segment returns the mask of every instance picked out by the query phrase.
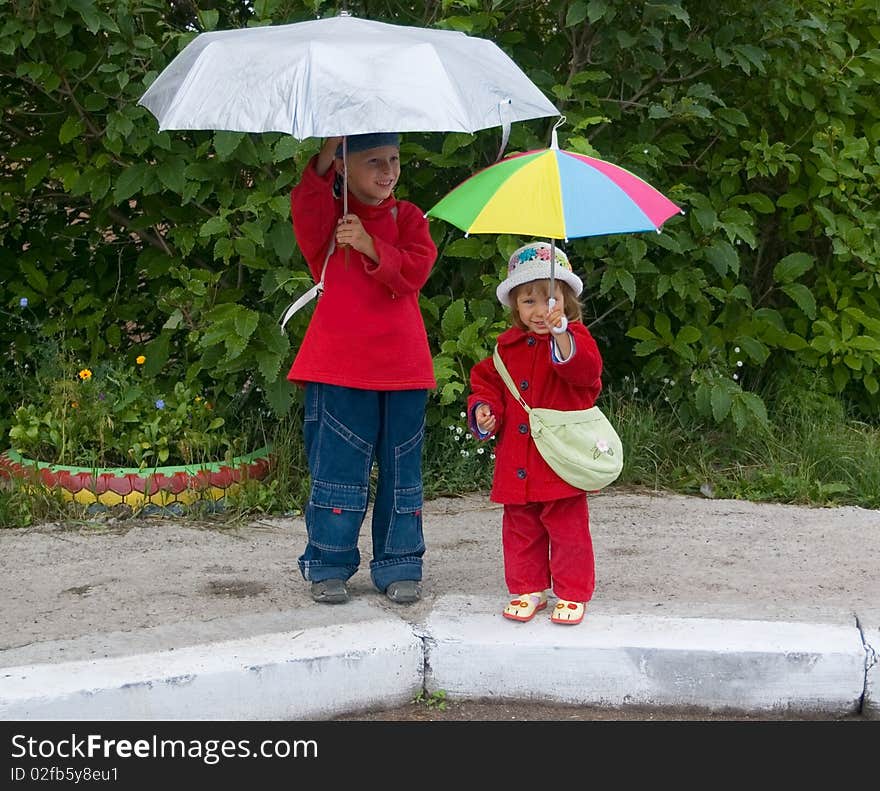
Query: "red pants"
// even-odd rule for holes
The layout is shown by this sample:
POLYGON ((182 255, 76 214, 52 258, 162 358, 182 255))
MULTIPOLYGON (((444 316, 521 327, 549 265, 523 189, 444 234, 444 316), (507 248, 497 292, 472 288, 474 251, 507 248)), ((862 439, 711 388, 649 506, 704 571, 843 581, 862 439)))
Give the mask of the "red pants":
POLYGON ((551 587, 556 597, 572 601, 585 602, 591 599, 595 584, 595 568, 586 494, 552 501, 504 506, 502 533, 506 583, 511 594, 520 594, 544 590, 551 587))

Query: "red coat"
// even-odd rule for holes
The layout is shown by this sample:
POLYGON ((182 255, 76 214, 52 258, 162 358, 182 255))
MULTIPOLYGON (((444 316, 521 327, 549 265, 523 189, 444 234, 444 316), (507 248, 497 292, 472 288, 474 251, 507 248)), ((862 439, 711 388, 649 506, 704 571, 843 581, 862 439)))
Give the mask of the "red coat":
MULTIPOLYGON (((379 263, 348 247, 348 263, 344 249, 336 247, 327 264, 323 295, 319 297, 307 331, 287 378, 298 383, 311 381, 369 390, 427 389, 435 387, 432 358, 418 301, 420 288, 425 284, 438 254, 422 211, 412 203, 391 197, 378 206, 366 205, 349 193, 349 213, 356 213, 373 239, 379 263), (397 206, 396 218, 390 209, 397 206)), ((314 158, 308 165, 299 184, 292 190, 291 205, 294 233, 315 281, 319 281, 326 253, 342 211, 342 200, 333 197, 332 188, 335 172, 331 167, 323 178, 314 170, 314 158)))
MULTIPOLYGON (((504 504, 520 504, 564 498, 584 493, 560 478, 543 459, 530 436, 527 414, 505 385, 490 357, 475 365, 471 373, 471 394, 468 399, 468 412, 471 428, 475 429, 473 417, 474 408, 480 402, 488 403, 496 417, 495 469, 490 500, 504 504)), ((524 401, 531 407, 571 410, 587 409, 593 406, 601 390, 602 359, 594 339, 582 322, 570 322, 568 328, 575 341, 575 353, 566 363, 554 363, 551 358, 550 334, 538 335, 513 327, 498 337, 499 352, 524 401)))

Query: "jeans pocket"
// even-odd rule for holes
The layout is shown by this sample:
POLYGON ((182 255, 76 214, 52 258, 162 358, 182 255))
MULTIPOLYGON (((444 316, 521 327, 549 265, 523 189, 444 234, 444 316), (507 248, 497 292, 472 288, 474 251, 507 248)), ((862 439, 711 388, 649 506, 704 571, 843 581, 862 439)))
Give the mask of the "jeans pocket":
POLYGON ((368 498, 368 486, 341 484, 316 480, 312 483, 310 500, 307 506, 306 519, 309 543, 318 548, 327 551, 349 551, 357 548, 359 531, 365 514, 368 498))
POLYGON ((394 488, 394 505, 391 517, 391 523, 387 534, 385 552, 389 554, 404 555, 423 551, 425 547, 423 535, 422 520, 423 491, 421 486, 406 488, 394 488))

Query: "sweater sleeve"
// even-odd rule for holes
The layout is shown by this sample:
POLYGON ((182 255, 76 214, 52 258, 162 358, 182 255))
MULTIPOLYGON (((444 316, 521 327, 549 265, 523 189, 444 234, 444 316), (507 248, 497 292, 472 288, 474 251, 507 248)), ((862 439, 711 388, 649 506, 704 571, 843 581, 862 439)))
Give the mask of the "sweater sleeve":
POLYGON ((420 211, 414 204, 399 200, 397 221, 398 239, 396 244, 374 236, 373 241, 379 258, 378 262, 367 259, 365 265, 366 272, 388 287, 394 294, 401 296, 413 293, 421 289, 425 283, 437 258, 437 249, 430 235, 428 222, 420 211))
POLYGON ((495 435, 500 430, 504 416, 504 396, 503 391, 506 387, 503 381, 495 368, 492 357, 484 359, 472 368, 470 376, 471 393, 468 399, 468 406, 467 411, 469 428, 478 438, 485 439, 488 435, 482 435, 477 429, 474 417, 474 411, 477 405, 481 403, 488 404, 496 418, 495 435))
POLYGON ((331 167, 324 176, 319 176, 315 169, 317 155, 308 162, 300 181, 291 191, 291 211, 294 234, 308 265, 315 283, 319 280, 328 248, 334 234, 338 218, 341 214, 340 203, 333 195, 333 181, 336 173, 331 167))
POLYGON ((567 328, 574 338, 574 353, 566 361, 553 365, 553 370, 559 377, 575 387, 593 390, 592 397, 596 398, 601 390, 602 359, 595 340, 587 328, 580 322, 571 322, 567 328))

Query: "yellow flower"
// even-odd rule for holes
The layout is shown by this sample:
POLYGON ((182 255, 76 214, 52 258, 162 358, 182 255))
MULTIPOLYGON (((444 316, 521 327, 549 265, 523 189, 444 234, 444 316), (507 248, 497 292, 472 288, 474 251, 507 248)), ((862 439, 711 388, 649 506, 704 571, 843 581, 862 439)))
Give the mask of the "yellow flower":
POLYGON ((85 368, 80 371, 78 375, 81 380, 86 381, 92 377, 92 372, 89 368, 85 368))
POLYGON ((76 408, 79 406, 77 401, 72 401, 71 403, 71 407, 75 409, 76 408))
POLYGON ((203 400, 201 396, 196 396, 194 400, 197 403, 201 402, 203 400))
POLYGON ((142 365, 145 363, 146 359, 147 358, 143 355, 139 355, 136 359, 136 360, 137 365, 142 365))

